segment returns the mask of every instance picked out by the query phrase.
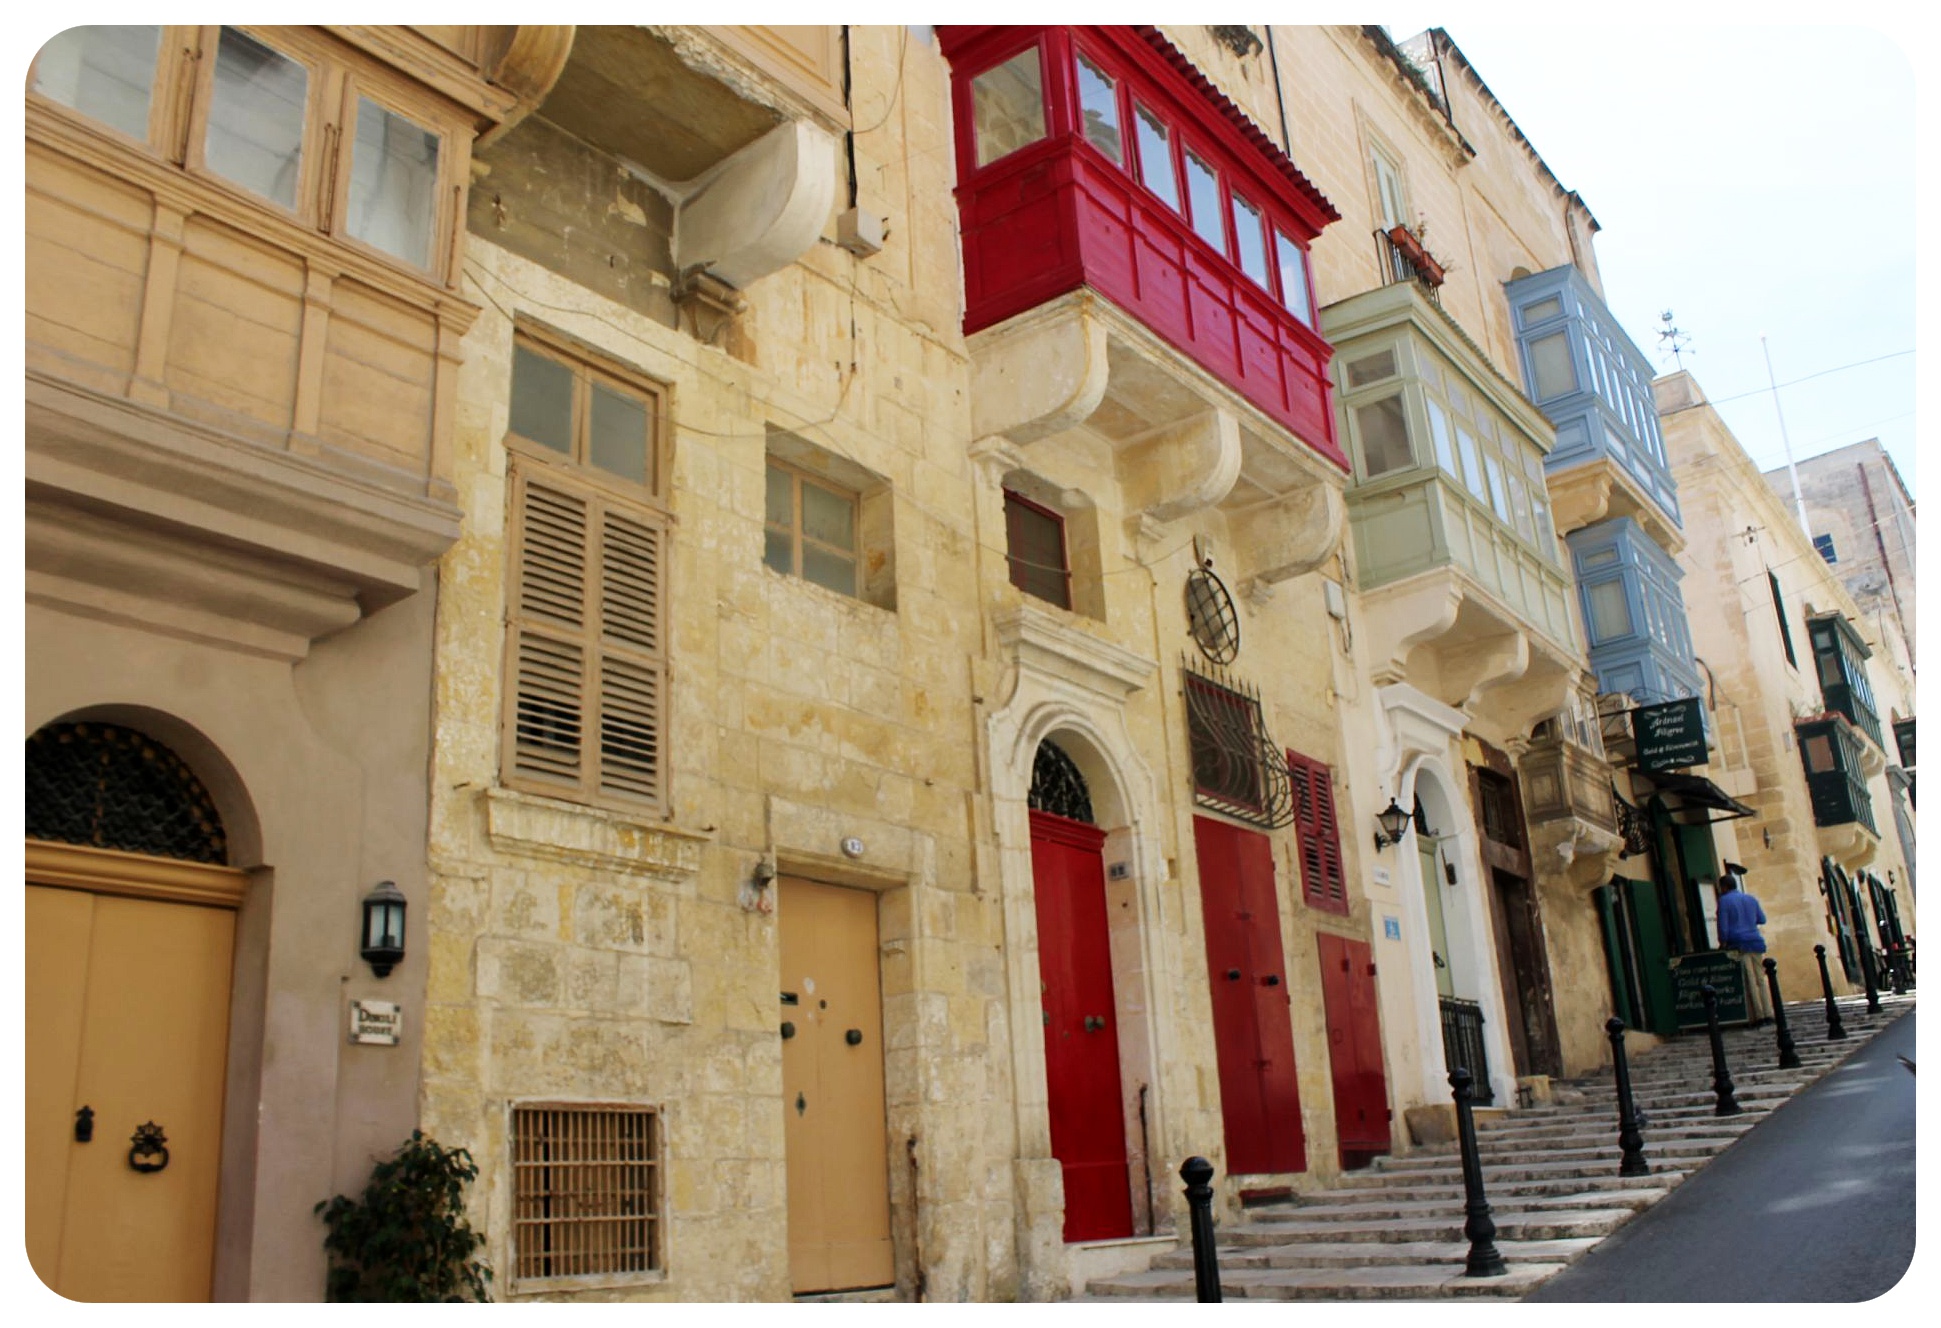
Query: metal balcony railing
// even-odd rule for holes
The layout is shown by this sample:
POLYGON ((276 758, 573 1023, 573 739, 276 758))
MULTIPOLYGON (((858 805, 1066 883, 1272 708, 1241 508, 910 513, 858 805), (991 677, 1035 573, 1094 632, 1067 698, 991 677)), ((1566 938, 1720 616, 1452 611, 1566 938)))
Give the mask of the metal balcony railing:
POLYGON ((1468 1069, 1474 1081, 1474 1102, 1481 1105, 1494 1103, 1483 1035, 1484 1020, 1478 1002, 1452 997, 1440 997, 1440 1012, 1446 1067, 1451 1071, 1460 1066, 1468 1069))
POLYGON ((1389 232, 1376 231, 1375 236, 1384 284, 1395 284, 1412 281, 1418 283, 1429 298, 1439 303, 1439 289, 1443 279, 1442 271, 1418 256, 1419 247, 1414 254, 1393 240, 1389 232))

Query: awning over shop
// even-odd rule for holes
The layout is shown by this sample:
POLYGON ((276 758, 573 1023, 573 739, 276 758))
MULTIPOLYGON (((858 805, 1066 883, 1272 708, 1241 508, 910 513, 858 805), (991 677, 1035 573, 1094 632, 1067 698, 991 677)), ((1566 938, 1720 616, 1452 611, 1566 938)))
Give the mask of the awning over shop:
POLYGON ((1715 783, 1706 777, 1673 771, 1663 771, 1646 774, 1634 771, 1634 777, 1648 780, 1666 799, 1667 809, 1685 824, 1706 824, 1752 816, 1755 812, 1729 795, 1715 783))

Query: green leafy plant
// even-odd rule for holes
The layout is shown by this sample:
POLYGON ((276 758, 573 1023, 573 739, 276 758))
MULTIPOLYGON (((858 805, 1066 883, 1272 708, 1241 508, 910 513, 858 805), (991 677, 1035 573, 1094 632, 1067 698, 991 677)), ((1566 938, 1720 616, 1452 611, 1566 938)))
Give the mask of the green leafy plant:
POLYGON ((328 1230, 324 1244, 332 1258, 327 1283, 327 1299, 334 1302, 440 1302, 487 1301, 491 1269, 475 1257, 485 1238, 471 1229, 464 1212, 464 1190, 479 1171, 465 1148, 446 1149, 416 1129, 391 1158, 377 1163, 360 1201, 339 1195, 315 1206, 328 1230))

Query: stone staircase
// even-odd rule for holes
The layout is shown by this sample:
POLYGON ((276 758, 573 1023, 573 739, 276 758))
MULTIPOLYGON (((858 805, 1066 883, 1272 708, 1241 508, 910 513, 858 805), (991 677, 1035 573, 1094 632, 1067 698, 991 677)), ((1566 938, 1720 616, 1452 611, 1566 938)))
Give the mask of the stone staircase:
MULTIPOLYGON (((1787 1004, 1789 1023, 1803 1066, 1778 1071, 1773 1029, 1725 1031, 1727 1057, 1742 1115, 1715 1117, 1709 1041, 1691 1034, 1631 1058, 1633 1096, 1646 1121, 1643 1131, 1649 1175, 1620 1178, 1615 1091, 1611 1073, 1558 1084, 1552 1104, 1478 1117, 1477 1128, 1486 1192, 1508 1273, 1498 1278, 1466 1278, 1462 1171, 1455 1143, 1425 1148, 1341 1176, 1332 1188, 1245 1211, 1241 1224, 1218 1230, 1220 1274, 1224 1297, 1290 1300, 1428 1299, 1505 1300, 1527 1294, 1670 1191, 1794 1094, 1818 1079, 1914 1004, 1914 998, 1881 994, 1881 1014, 1867 1016, 1863 996, 1838 1000, 1847 1038, 1828 1041, 1822 1000, 1787 1004)), ((1093 1280, 1083 1300, 1194 1300, 1191 1246, 1183 1235, 1180 1247, 1155 1257, 1149 1269, 1093 1280)))

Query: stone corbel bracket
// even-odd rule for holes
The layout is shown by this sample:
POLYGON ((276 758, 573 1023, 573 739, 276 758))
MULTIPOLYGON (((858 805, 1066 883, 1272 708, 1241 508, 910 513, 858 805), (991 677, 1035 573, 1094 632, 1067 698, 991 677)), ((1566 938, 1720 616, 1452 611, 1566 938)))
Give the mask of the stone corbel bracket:
POLYGON ((1232 542, 1240 561, 1239 572, 1241 589, 1251 597, 1264 598, 1274 586, 1315 570, 1336 552, 1346 526, 1345 502, 1339 488, 1319 483, 1239 513, 1229 522, 1232 542))
POLYGON ((1379 686, 1403 683, 1409 678, 1408 656, 1417 646, 1441 638, 1453 629, 1464 598, 1461 586, 1448 577, 1431 577, 1399 590, 1363 597, 1362 634, 1367 647, 1374 682, 1379 686))
POLYGON ((972 396, 973 436, 983 440, 998 435, 1021 448, 1081 424, 1095 412, 1104 398, 1109 378, 1108 341, 1106 325, 1081 306, 1049 305, 974 337, 972 396))
POLYGON ((692 180, 676 211, 672 246, 675 269, 684 274, 701 273, 738 290, 793 263, 817 243, 832 209, 837 191, 836 142, 830 134, 804 119, 783 123, 692 180))
POLYGON ((1241 471, 1242 455, 1239 421, 1232 412, 1215 407, 1160 428, 1120 451, 1119 462, 1129 521, 1166 524, 1219 503, 1230 492, 1241 471))

